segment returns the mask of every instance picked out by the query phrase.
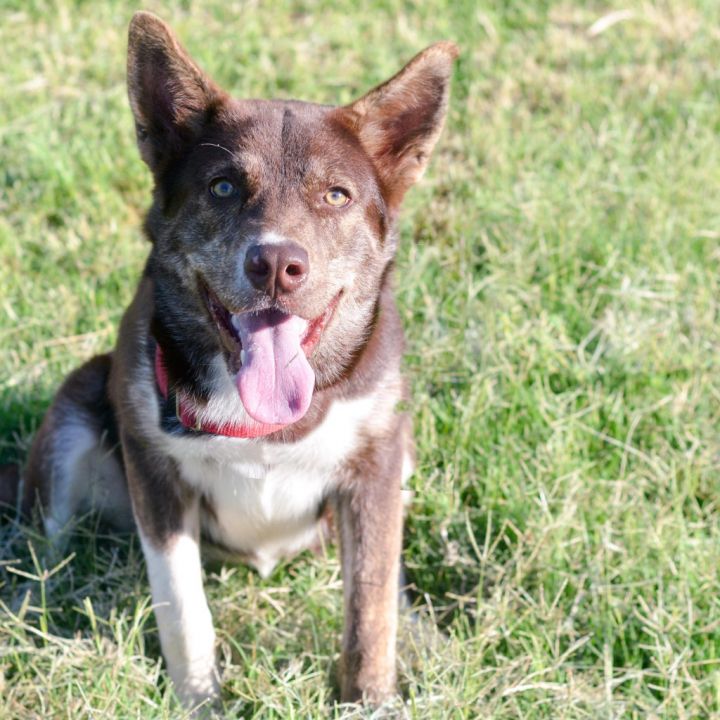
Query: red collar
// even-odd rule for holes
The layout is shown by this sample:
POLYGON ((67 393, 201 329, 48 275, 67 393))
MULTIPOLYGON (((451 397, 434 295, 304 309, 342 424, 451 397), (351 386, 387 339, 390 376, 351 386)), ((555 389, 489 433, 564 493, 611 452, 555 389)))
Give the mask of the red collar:
MULTIPOLYGON (((237 424, 230 422, 222 424, 211 422, 203 422, 198 418, 196 410, 176 393, 176 413, 179 420, 184 427, 196 431, 217 435, 239 438, 255 438, 265 436, 282 429, 285 425, 264 424, 251 420, 245 424, 237 424)), ((169 380, 163 352, 160 345, 156 342, 155 363, 155 374, 157 386, 164 399, 168 399, 169 391, 169 380)))

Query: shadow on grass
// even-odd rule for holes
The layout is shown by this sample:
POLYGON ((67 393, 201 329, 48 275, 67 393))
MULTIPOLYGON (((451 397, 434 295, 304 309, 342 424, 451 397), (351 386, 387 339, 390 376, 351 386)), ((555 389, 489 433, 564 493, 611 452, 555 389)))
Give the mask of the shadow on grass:
POLYGON ((68 529, 68 540, 61 552, 49 543, 37 521, 30 523, 18 518, 13 510, 6 509, 0 522, 0 600, 12 613, 19 613, 28 602, 32 609, 25 618, 30 621, 34 616, 43 620, 42 624, 48 632, 61 637, 71 637, 92 629, 91 615, 101 618, 110 619, 130 610, 147 591, 143 557, 137 537, 131 533, 122 533, 101 524, 96 516, 90 515, 81 519, 68 529), (91 598, 92 612, 86 609, 86 598, 91 598))
POLYGON ((496 512, 490 514, 484 509, 468 508, 463 516, 453 515, 438 529, 436 517, 418 514, 407 519, 405 530, 405 563, 408 596, 413 606, 429 609, 439 630, 446 631, 458 621, 474 623, 478 613, 478 605, 486 598, 490 597, 496 584, 505 580, 517 549, 519 520, 496 512))

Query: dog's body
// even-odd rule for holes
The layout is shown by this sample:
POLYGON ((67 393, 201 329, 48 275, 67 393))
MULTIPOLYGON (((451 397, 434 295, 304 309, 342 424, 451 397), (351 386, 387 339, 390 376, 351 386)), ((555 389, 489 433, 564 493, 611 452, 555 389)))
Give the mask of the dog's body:
POLYGON ((398 580, 402 523, 401 483, 411 470, 413 451, 408 419, 396 409, 405 392, 401 376, 402 332, 391 288, 395 217, 404 192, 420 175, 443 125, 454 46, 443 42, 422 52, 399 75, 344 109, 293 102, 232 100, 197 68, 161 20, 140 12, 131 23, 128 68, 129 90, 141 154, 153 172, 157 188, 145 227, 153 246, 136 297, 124 316, 115 353, 94 358, 70 376, 61 388, 34 441, 25 478, 25 500, 40 498, 47 534, 57 538, 74 514, 93 507, 116 524, 137 527, 145 553, 163 653, 179 695, 189 704, 218 696, 219 685, 214 656, 214 632, 202 585, 199 537, 267 574, 279 559, 321 542, 333 514, 340 532, 345 608, 341 692, 343 699, 379 702, 394 692, 398 580))

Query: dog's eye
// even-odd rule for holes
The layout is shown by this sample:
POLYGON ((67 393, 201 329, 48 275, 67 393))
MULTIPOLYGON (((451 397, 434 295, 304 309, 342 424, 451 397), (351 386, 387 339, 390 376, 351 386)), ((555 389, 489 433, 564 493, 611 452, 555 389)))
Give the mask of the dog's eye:
POLYGON ((350 202, 350 198, 347 192, 341 188, 331 188, 331 189, 325 193, 324 198, 326 203, 334 207, 341 207, 345 206, 350 202))
POLYGON ((232 182, 225 178, 217 178, 212 181, 209 186, 209 191, 214 197, 223 199, 230 197, 236 193, 236 187, 232 182))

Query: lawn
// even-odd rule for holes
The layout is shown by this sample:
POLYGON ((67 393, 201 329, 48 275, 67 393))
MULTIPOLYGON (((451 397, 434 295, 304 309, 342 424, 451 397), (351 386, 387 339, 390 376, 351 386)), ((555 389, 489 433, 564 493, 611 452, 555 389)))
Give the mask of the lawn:
MULTIPOLYGON (((393 72, 434 39, 452 38, 461 46, 448 122, 428 174, 407 198, 400 228, 397 292, 409 340, 406 360, 419 460, 405 536, 405 555, 417 615, 401 627, 399 671, 403 696, 388 713, 415 718, 720 718, 720 4, 712 0, 574 2, 461 0, 241 2, 152 0, 145 5, 170 22, 198 61, 236 96, 295 97, 330 103, 345 103, 393 72)), ((33 433, 63 376, 90 355, 110 349, 148 250, 140 229, 150 190, 149 174, 136 153, 124 82, 126 27, 136 3, 110 0, 0 0, 0 460, 24 462, 33 433)), ((164 718, 181 716, 163 671, 139 542, 109 534, 87 517, 63 558, 51 560, 39 532, 10 518, 0 526, 0 718, 164 718)), ((207 568, 207 589, 218 632, 228 718, 370 717, 372 713, 334 705, 341 618, 340 570, 335 550, 325 558, 300 557, 263 580, 243 567, 207 568)))

